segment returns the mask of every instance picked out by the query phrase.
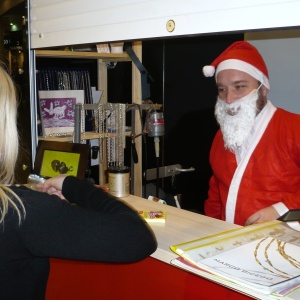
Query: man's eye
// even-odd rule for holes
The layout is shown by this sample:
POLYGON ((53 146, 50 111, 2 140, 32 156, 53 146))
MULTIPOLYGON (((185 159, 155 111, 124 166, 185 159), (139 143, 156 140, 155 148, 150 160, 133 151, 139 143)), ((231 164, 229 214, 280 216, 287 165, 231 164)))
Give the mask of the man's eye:
POLYGON ((219 87, 218 89, 218 93, 224 93, 225 92, 225 88, 223 88, 219 87))
POLYGON ((240 90, 246 87, 244 86, 246 85, 239 85, 235 86, 235 88, 236 90, 240 90))

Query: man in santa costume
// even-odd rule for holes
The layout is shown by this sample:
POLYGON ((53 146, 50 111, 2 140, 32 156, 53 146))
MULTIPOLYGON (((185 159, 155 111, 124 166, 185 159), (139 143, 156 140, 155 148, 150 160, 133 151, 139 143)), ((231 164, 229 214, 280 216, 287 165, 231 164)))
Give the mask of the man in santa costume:
MULTIPOLYGON (((230 46, 213 61, 211 65, 203 67, 203 72, 206 77, 215 76, 218 92, 217 102, 215 108, 215 115, 220 127, 214 139, 210 153, 210 162, 213 173, 210 182, 208 197, 205 203, 205 215, 241 225, 248 225, 268 220, 274 220, 291 209, 300 209, 300 116, 275 107, 267 98, 267 94, 270 89, 268 71, 264 61, 257 49, 247 42, 240 41, 234 43, 230 46)), ((294 222, 294 228, 300 229, 299 222, 294 222)))

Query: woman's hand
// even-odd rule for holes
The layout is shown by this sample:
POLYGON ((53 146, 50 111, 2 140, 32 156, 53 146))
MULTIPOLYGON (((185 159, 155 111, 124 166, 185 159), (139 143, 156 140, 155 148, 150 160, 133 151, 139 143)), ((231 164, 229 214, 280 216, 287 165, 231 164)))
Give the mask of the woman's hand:
POLYGON ((43 192, 45 192, 51 195, 55 194, 56 195, 60 197, 60 198, 64 200, 65 199, 61 192, 64 180, 67 176, 68 175, 58 175, 58 176, 51 178, 48 179, 43 182, 38 183, 36 186, 36 188, 43 192))

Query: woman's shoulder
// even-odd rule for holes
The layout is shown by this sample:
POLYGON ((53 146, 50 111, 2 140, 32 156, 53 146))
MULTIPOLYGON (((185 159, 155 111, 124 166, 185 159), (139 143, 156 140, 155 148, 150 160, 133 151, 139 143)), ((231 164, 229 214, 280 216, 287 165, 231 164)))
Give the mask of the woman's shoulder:
POLYGON ((13 193, 14 193, 20 198, 26 209, 26 210, 34 205, 35 207, 40 205, 43 206, 53 204, 51 205, 56 205, 62 202, 62 200, 58 197, 54 195, 49 195, 46 193, 41 192, 34 190, 34 186, 26 185, 11 185, 9 187, 13 193))

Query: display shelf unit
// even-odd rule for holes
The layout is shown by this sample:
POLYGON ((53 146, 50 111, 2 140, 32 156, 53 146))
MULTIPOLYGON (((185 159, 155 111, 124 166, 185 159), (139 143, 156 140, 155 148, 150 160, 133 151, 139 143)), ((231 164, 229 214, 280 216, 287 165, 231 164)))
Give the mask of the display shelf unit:
MULTIPOLYGON (((43 58, 81 59, 93 59, 97 60, 97 89, 103 91, 101 99, 101 103, 108 103, 107 90, 107 62, 130 62, 131 60, 127 53, 103 53, 93 52, 71 51, 36 49, 34 52, 34 59, 43 58)), ((131 174, 132 172, 131 180, 133 181, 131 193, 137 196, 142 196, 142 166, 141 162, 142 154, 142 147, 141 136, 135 140, 136 149, 139 158, 139 162, 135 164, 131 163, 131 174)), ((138 104, 142 104, 141 95, 141 74, 132 61, 132 103, 138 104)), ((103 162, 99 162, 99 184, 104 185, 107 181, 107 171, 106 156, 104 151, 103 162)), ((105 150, 106 148, 106 139, 102 137, 97 133, 92 132, 86 132, 81 135, 81 140, 99 139, 99 145, 101 145, 101 138, 105 150)), ((61 137, 38 137, 36 139, 66 142, 73 142, 73 136, 63 136, 61 137)), ((138 58, 141 60, 142 52, 141 48, 142 46, 141 42, 132 42, 132 48, 135 52, 138 58)), ((141 127, 138 112, 134 112, 136 121, 133 125, 133 132, 141 132, 141 127)))

